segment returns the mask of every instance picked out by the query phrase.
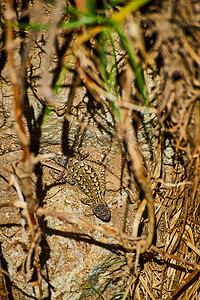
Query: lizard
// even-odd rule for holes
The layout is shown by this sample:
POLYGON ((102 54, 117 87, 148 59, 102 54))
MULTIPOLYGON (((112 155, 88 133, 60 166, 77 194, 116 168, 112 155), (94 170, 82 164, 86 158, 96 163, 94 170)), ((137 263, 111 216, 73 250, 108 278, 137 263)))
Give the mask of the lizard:
POLYGON ((89 205, 92 211, 96 217, 105 222, 109 222, 111 218, 111 213, 109 208, 107 204, 104 199, 105 191, 95 170, 92 166, 72 157, 68 158, 60 157, 56 158, 57 163, 66 169, 68 174, 62 178, 72 185, 75 184, 87 197, 81 198, 81 202, 87 205, 89 205))

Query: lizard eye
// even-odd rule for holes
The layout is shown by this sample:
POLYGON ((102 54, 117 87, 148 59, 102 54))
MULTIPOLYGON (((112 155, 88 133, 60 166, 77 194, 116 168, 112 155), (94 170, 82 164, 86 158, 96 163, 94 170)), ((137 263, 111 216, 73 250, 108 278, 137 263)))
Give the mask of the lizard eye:
POLYGON ((111 218, 111 214, 109 209, 106 205, 102 204, 100 204, 98 205, 92 209, 93 213, 100 219, 105 222, 109 222, 111 218))

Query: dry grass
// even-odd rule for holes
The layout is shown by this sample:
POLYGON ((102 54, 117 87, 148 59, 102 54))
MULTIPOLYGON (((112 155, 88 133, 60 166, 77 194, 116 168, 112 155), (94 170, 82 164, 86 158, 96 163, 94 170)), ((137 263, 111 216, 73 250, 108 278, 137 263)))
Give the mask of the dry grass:
MULTIPOLYGON (((1 198, 0 209, 17 207, 22 209, 11 216, 8 223, 2 221, 1 227, 5 229, 14 226, 19 226, 13 236, 7 237, 2 230, 1 245, 20 231, 28 234, 28 240, 16 244, 21 246, 22 266, 15 276, 11 275, 4 255, 9 248, 1 249, 0 290, 3 299, 20 299, 16 291, 20 289, 25 298, 42 298, 46 292, 51 300, 52 283, 45 272, 43 261, 48 260, 42 244, 48 234, 44 230, 42 216, 52 218, 55 222, 59 220, 71 226, 74 238, 85 243, 97 245, 110 251, 112 255, 105 272, 105 266, 99 266, 104 277, 103 283, 91 286, 91 295, 88 288, 80 297, 73 294, 74 299, 133 299, 200 299, 199 263, 200 249, 199 154, 200 137, 199 102, 200 62, 199 5, 194 1, 154 1, 142 8, 141 12, 134 12, 135 8, 128 4, 108 9, 107 13, 112 16, 109 25, 101 20, 91 25, 92 7, 85 16, 85 24, 81 23, 81 16, 79 10, 69 11, 64 10, 65 1, 59 1, 56 7, 38 2, 35 6, 30 3, 24 4, 18 1, 16 7, 8 0, 5 5, 1 4, 1 57, 7 56, 1 66, 1 80, 2 100, 1 109, 2 119, 1 156, 21 149, 22 159, 11 156, 11 168, 2 161, 1 180, 11 188, 1 198), (87 145, 96 147, 96 153, 101 151, 108 157, 115 142, 122 158, 118 166, 119 174, 116 174, 108 164, 107 169, 119 182, 118 190, 125 191, 129 198, 139 204, 133 215, 124 214, 124 225, 120 227, 99 225, 73 214, 55 211, 42 207, 48 192, 43 176, 44 160, 50 156, 39 154, 42 147, 59 144, 64 155, 82 151, 87 145), (45 122, 52 126, 49 114, 54 112, 58 121, 63 115, 59 141, 54 133, 48 141, 42 136, 42 129, 45 122), (18 137, 7 138, 7 129, 12 127, 7 120, 10 108, 5 106, 4 100, 12 92, 15 131, 18 137), (35 14, 36 5, 41 11, 41 23, 36 32, 32 30, 38 18, 35 14), (16 24, 22 22, 24 17, 29 27, 19 29, 16 24), (37 289, 35 296, 30 296, 24 287, 37 289), (50 30, 42 31, 41 25, 45 23, 52 25, 50 30), (104 238, 112 238, 112 244, 107 243, 104 238), (15 216, 19 220, 12 222, 15 216)), ((86 8, 86 2, 80 3, 76 0, 76 9, 86 8)), ((63 299, 61 290, 59 299, 63 299)))

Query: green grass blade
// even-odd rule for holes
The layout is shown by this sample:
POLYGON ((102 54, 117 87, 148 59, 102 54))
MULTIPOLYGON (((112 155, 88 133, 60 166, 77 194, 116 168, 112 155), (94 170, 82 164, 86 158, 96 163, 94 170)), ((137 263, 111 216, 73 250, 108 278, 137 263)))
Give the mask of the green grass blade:
POLYGON ((136 82, 140 93, 143 99, 145 107, 149 107, 149 102, 147 94, 147 90, 144 78, 139 64, 137 61, 136 57, 128 40, 124 34, 119 24, 115 22, 112 22, 113 26, 117 32, 120 38, 122 45, 124 49, 127 53, 131 66, 136 76, 136 82))
POLYGON ((91 286, 92 287, 87 287, 87 289, 92 289, 104 300, 105 300, 105 299, 101 293, 95 288, 91 286))
POLYGON ((72 29, 85 25, 93 25, 97 23, 98 21, 97 16, 93 15, 90 15, 86 14, 86 15, 80 18, 81 19, 73 20, 69 21, 65 23, 63 23, 59 26, 63 29, 72 29))
POLYGON ((116 264, 123 262, 126 262, 127 260, 128 259, 124 259, 122 260, 116 261, 105 265, 104 268, 109 267, 116 264))
POLYGON ((118 11, 112 15, 112 20, 117 21, 119 23, 125 21, 127 15, 131 14, 132 13, 152 0, 132 0, 132 1, 128 3, 125 7, 123 7, 118 11))
MULTIPOLYGON (((108 300, 114 300, 114 299, 118 300, 123 299, 124 294, 117 294, 115 295, 111 298, 108 300)), ((127 295, 126 299, 128 297, 127 295)))
POLYGON ((99 54, 100 62, 102 70, 103 78, 107 86, 108 84, 108 76, 107 67, 106 50, 106 40, 107 32, 107 28, 103 28, 103 29, 99 36, 99 41, 100 49, 99 54))
POLYGON ((46 124, 47 124, 50 118, 51 113, 53 112, 53 108, 50 106, 45 106, 45 108, 44 113, 42 118, 41 127, 46 124))
POLYGON ((108 31, 108 35, 110 44, 111 54, 110 56, 111 60, 111 67, 109 75, 110 83, 110 84, 115 92, 116 96, 117 94, 117 64, 116 53, 115 44, 113 39, 113 35, 111 31, 108 31))
POLYGON ((87 2, 88 12, 92 14, 95 14, 96 6, 96 1, 94 0, 87 0, 87 2))
POLYGON ((24 22, 18 22, 20 23, 13 22, 13 27, 16 28, 22 29, 25 30, 33 30, 35 31, 48 30, 52 27, 51 26, 50 24, 33 24, 32 22, 32 24, 24 22))

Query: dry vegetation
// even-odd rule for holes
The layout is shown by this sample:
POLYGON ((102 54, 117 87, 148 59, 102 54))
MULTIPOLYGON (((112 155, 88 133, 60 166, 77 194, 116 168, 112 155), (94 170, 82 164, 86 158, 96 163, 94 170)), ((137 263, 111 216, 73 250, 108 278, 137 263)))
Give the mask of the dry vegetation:
POLYGON ((164 1, 109 1, 56 1, 7 1, 0 2, 0 102, 0 146, 0 295, 1 299, 194 299, 200 298, 200 218, 199 183, 200 113, 199 100, 200 80, 200 4, 196 0, 164 1), (94 216, 89 207, 80 202, 81 190, 59 181, 63 176, 63 169, 56 165, 53 155, 65 156, 75 156, 86 163, 93 165, 99 176, 104 178, 106 190, 106 199, 112 214, 111 221, 105 224, 94 216))

